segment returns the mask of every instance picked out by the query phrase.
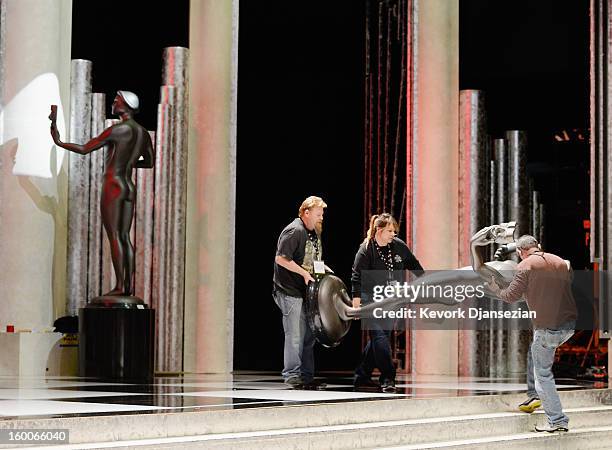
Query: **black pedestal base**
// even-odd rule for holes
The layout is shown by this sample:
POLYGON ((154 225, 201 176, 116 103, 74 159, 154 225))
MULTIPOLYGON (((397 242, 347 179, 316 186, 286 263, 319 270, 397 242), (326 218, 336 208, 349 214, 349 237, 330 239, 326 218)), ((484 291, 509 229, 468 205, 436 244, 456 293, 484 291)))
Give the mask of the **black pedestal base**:
POLYGON ((87 307, 79 309, 79 363, 80 375, 86 377, 93 377, 108 380, 124 380, 144 381, 152 378, 154 369, 154 349, 155 313, 153 309, 146 308, 142 309, 111 307, 87 307))

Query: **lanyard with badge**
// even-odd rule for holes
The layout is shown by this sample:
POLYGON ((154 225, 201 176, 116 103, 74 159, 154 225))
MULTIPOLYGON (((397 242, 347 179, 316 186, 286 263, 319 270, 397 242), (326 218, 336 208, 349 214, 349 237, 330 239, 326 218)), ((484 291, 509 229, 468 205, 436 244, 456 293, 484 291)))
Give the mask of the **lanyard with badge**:
POLYGON ((388 271, 387 276, 387 281, 386 281, 388 285, 394 285, 397 283, 393 276, 394 268, 393 254, 390 245, 384 247, 380 247, 374 239, 374 245, 379 256, 384 263, 388 271))
POLYGON ((319 244, 318 236, 314 233, 309 233, 308 237, 311 242, 314 249, 313 268, 314 274, 319 275, 325 275, 325 266, 324 262, 321 258, 321 254, 319 244))

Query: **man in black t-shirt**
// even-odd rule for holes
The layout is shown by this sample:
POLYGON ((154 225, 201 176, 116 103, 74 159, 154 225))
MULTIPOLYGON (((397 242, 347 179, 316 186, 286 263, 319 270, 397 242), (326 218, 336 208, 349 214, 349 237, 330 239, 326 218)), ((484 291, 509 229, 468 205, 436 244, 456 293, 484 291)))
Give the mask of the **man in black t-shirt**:
POLYGON ((281 232, 278 242, 274 266, 273 289, 273 296, 283 315, 284 341, 284 367, 282 374, 286 384, 296 387, 313 385, 314 377, 314 355, 313 350, 315 339, 307 322, 304 300, 308 283, 314 280, 313 275, 323 270, 322 248, 320 236, 322 229, 324 210, 327 205, 320 197, 310 196, 300 205, 299 216, 281 232))

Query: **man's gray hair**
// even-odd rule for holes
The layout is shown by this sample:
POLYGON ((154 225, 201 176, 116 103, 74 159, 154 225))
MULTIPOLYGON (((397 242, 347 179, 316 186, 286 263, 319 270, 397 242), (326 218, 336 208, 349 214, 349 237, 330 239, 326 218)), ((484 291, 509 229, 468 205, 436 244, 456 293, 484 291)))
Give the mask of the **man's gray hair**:
POLYGON ((535 237, 534 237, 530 235, 521 235, 523 236, 519 237, 516 243, 517 248, 524 250, 526 250, 534 247, 538 247, 538 242, 535 237))

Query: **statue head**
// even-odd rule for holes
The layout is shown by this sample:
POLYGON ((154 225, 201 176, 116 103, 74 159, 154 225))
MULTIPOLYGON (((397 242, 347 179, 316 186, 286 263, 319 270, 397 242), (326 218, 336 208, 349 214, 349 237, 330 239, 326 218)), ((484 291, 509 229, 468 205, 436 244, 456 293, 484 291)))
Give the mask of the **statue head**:
POLYGON ((515 220, 511 222, 503 223, 492 227, 490 231, 492 241, 498 244, 508 244, 516 241, 516 233, 517 229, 515 220))
POLYGON ((136 94, 129 91, 119 90, 115 99, 112 106, 112 114, 120 114, 124 112, 137 112, 139 107, 139 100, 136 94))

